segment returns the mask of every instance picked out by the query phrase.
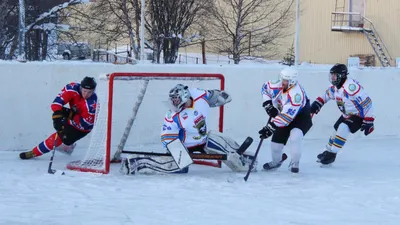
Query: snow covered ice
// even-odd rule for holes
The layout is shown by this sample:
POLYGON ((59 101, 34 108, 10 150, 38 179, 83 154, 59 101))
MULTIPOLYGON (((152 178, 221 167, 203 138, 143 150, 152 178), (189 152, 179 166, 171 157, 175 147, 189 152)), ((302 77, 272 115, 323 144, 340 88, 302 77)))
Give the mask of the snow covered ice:
MULTIPOLYGON (((232 224, 321 225, 354 224, 371 225, 396 225, 400 219, 399 209, 400 203, 400 180, 398 173, 400 162, 396 160, 400 155, 397 147, 400 143, 398 139, 360 139, 349 141, 331 168, 320 168, 315 159, 325 142, 321 140, 306 140, 299 174, 293 175, 287 170, 288 160, 284 163, 280 169, 274 172, 261 171, 252 173, 247 183, 240 180, 230 184, 226 180, 231 173, 225 166, 221 169, 198 166, 192 166, 188 174, 163 175, 157 176, 121 176, 118 172, 119 165, 113 165, 112 174, 104 175, 66 171, 66 176, 55 176, 47 174, 49 155, 29 161, 17 160, 18 152, 10 151, 1 152, 0 163, 3 167, 0 171, 0 224, 94 224, 210 224, 232 224)), ((70 157, 56 152, 54 168, 59 169, 72 159, 79 158, 79 154, 70 157)), ((265 142, 260 153, 258 169, 261 170, 261 164, 269 159, 269 142, 265 142)), ((257 144, 255 140, 250 150, 254 150, 257 144)), ((80 149, 76 149, 74 153, 78 153, 80 149)))

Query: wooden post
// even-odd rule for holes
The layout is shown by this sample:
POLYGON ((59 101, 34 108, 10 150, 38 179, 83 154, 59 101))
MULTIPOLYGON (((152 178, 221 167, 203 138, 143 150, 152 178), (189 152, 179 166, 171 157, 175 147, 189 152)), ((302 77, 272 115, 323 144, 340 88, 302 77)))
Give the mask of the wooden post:
POLYGON ((202 58, 203 64, 206 64, 206 60, 205 45, 205 39, 203 38, 201 42, 202 54, 202 58))

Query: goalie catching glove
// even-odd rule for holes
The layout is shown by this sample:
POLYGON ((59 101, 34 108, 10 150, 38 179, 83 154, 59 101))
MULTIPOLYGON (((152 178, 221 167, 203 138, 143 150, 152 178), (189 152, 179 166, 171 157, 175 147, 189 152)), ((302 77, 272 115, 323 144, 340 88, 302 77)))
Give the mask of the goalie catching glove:
POLYGON ((207 90, 208 94, 208 99, 210 107, 218 107, 226 104, 232 101, 232 97, 226 92, 223 90, 207 90))
POLYGON ((276 125, 274 123, 270 122, 268 124, 259 131, 260 137, 260 139, 266 139, 273 135, 275 131, 276 127, 276 125))

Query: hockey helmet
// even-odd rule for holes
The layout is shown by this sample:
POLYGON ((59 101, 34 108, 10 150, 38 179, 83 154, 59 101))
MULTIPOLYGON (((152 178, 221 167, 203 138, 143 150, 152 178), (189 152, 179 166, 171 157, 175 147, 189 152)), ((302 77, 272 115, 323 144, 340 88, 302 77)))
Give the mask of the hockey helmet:
POLYGON ((190 98, 190 93, 188 89, 188 86, 186 86, 182 84, 177 84, 175 87, 170 90, 169 95, 169 100, 171 104, 173 110, 176 112, 180 111, 182 107, 190 98))
POLYGON ((288 82, 288 87, 286 88, 289 88, 297 84, 298 70, 292 67, 288 67, 281 70, 280 75, 280 80, 287 80, 288 82))
POLYGON ((346 79, 348 74, 348 70, 346 65, 342 64, 335 64, 330 70, 329 80, 332 85, 338 86, 342 85, 342 81, 343 83, 346 79))
POLYGON ((92 77, 85 77, 81 82, 80 84, 82 88, 93 90, 95 89, 97 84, 94 78, 92 77))

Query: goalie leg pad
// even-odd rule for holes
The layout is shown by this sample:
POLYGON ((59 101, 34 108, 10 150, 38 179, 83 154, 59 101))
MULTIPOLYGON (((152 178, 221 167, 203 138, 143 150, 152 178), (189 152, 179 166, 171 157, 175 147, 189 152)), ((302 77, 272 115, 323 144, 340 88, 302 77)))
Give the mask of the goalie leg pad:
MULTIPOLYGON (((246 154, 240 155, 236 153, 231 153, 233 154, 228 154, 228 159, 225 161, 223 161, 225 165, 227 165, 232 171, 237 172, 247 172, 254 158, 254 156, 246 154)), ((257 158, 252 169, 253 172, 257 171, 257 165, 258 163, 257 158)))
MULTIPOLYGON (((248 169, 254 157, 245 153, 241 155, 236 152, 240 146, 232 139, 226 136, 221 133, 214 131, 210 131, 208 135, 207 142, 205 150, 208 154, 227 154, 227 160, 222 161, 225 165, 229 167, 232 171, 237 172, 246 172, 248 169)), ((254 172, 257 166, 253 166, 253 170, 254 172)))
POLYGON ((207 141, 205 149, 206 152, 210 154, 226 154, 232 152, 232 153, 237 151, 238 150, 240 146, 232 139, 219 132, 215 131, 210 131, 208 134, 207 141))
POLYGON ((177 165, 172 157, 173 156, 160 156, 140 154, 128 154, 130 155, 122 154, 121 167, 120 172, 124 174, 132 175, 137 173, 150 174, 158 174, 181 173, 188 173, 188 167, 181 169, 177 165))

